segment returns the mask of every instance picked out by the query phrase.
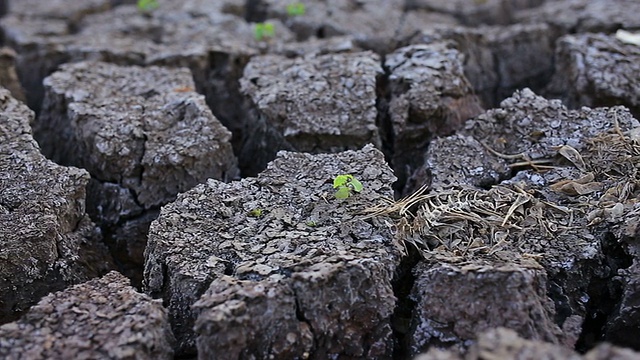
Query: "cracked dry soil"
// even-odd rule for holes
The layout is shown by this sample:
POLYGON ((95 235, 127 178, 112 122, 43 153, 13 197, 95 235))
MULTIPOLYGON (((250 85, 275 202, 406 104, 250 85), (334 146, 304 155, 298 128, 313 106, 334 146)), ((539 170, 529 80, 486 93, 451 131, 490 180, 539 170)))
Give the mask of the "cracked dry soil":
POLYGON ((0 357, 10 359, 487 359, 640 359, 640 229, 640 110, 640 47, 617 39, 616 29, 640 30, 640 3, 633 0, 532 0, 442 1, 436 0, 304 1, 304 14, 288 14, 285 0, 193 0, 165 3, 152 11, 141 11, 133 0, 48 1, 40 0, 0 0, 0 233, 0 357), (364 190, 340 201, 333 196, 332 180, 338 174, 352 174, 364 184, 364 190), (274 24, 276 35, 258 40, 253 29, 260 21, 274 24))

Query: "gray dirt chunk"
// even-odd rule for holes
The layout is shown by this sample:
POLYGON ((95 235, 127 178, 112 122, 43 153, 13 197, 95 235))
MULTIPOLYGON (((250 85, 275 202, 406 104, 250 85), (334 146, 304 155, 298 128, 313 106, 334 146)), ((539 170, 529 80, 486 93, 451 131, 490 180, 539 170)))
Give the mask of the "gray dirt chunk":
POLYGON ((550 360, 632 360, 640 357, 640 353, 627 349, 616 347, 606 343, 601 344, 584 355, 579 354, 565 347, 541 341, 531 340, 520 337, 517 333, 512 330, 504 328, 496 328, 480 334, 477 341, 466 353, 462 355, 454 351, 448 351, 433 349, 426 353, 416 357, 415 360, 478 360, 482 359, 507 360, 545 359, 550 360))
POLYGON ((398 40, 422 28, 442 24, 452 25, 458 22, 452 17, 442 13, 437 16, 421 14, 418 10, 408 14, 405 10, 405 0, 373 0, 361 2, 356 2, 349 0, 307 2, 304 15, 298 16, 287 16, 286 7, 292 2, 285 0, 262 0, 253 2, 253 6, 248 7, 249 18, 253 21, 263 21, 269 18, 279 18, 301 39, 316 37, 320 38, 347 35, 353 36, 357 44, 363 48, 373 50, 379 53, 385 53, 393 50, 398 40))
MULTIPOLYGON (((464 129, 452 137, 437 139, 432 143, 426 154, 426 168, 433 188, 449 187, 456 184, 466 184, 478 187, 488 187, 508 177, 513 169, 519 169, 539 165, 552 165, 553 159, 558 153, 556 147, 567 145, 579 151, 586 147, 585 139, 593 136, 613 126, 613 115, 608 109, 585 109, 577 111, 570 111, 557 100, 547 100, 525 89, 504 100, 499 108, 493 109, 467 122, 464 129)), ((629 126, 638 122, 627 114, 618 120, 629 126)))
POLYGON ((305 41, 299 42, 277 42, 271 45, 268 52, 271 54, 284 56, 288 58, 303 57, 312 57, 320 55, 350 52, 359 52, 363 50, 357 46, 352 36, 336 36, 334 37, 324 38, 320 39, 316 38, 311 38, 305 41))
POLYGON ((170 309, 174 331, 183 351, 192 351, 197 337, 198 352, 204 358, 227 353, 231 356, 266 358, 270 357, 319 358, 342 356, 361 358, 389 358, 392 350, 390 319, 396 301, 390 283, 400 259, 400 251, 383 219, 360 220, 358 213, 392 194, 391 185, 394 178, 379 151, 369 145, 362 150, 320 155, 283 152, 257 177, 227 184, 213 180, 182 195, 173 203, 163 208, 161 214, 151 227, 145 265, 145 289, 154 296, 162 297, 170 309), (352 174, 364 184, 364 191, 344 200, 333 197, 332 179, 339 174, 352 174), (191 332, 195 320, 195 333, 191 332))
POLYGON ((476 334, 484 332, 496 326, 507 326, 528 339, 536 339, 555 343, 559 343, 560 328, 553 322, 554 308, 553 302, 547 297, 547 281, 545 271, 533 261, 525 261, 519 264, 506 262, 502 264, 454 264, 448 263, 422 264, 414 269, 416 280, 411 297, 418 303, 411 326, 410 351, 415 354, 425 349, 424 345, 459 345, 475 338, 476 334))
POLYGON ((640 116, 640 47, 636 45, 626 44, 619 40, 614 35, 594 34, 581 34, 562 37, 558 41, 556 56, 556 71, 549 90, 552 96, 561 98, 569 107, 591 106, 603 106, 624 105, 630 108, 636 116, 640 116))
POLYGON ((173 199, 178 192, 184 191, 208 178, 226 180, 236 176, 235 160, 229 142, 231 135, 210 112, 202 96, 195 92, 191 73, 186 69, 169 69, 158 67, 123 67, 105 63, 83 62, 65 66, 45 80, 46 96, 42 114, 37 120, 34 131, 47 155, 58 162, 74 164, 85 168, 98 180, 118 183, 132 190, 138 203, 145 208, 161 205, 173 199))
POLYGON ((412 44, 420 44, 444 41, 450 41, 454 43, 456 48, 465 56, 464 71, 472 86, 487 108, 496 105, 503 99, 511 95, 516 89, 520 89, 526 86, 538 90, 542 89, 547 83, 553 71, 553 60, 554 42, 557 37, 546 24, 517 24, 508 26, 483 26, 475 28, 457 27, 440 28, 427 30, 415 35, 408 41, 412 44))
POLYGON ((611 184, 607 183, 600 201, 600 207, 592 210, 588 216, 590 220, 612 234, 611 238, 604 249, 610 269, 610 278, 602 287, 602 296, 617 296, 615 305, 603 303, 606 309, 613 310, 603 330, 605 340, 621 345, 640 349, 640 339, 636 336, 640 331, 640 309, 638 305, 640 300, 640 245, 638 241, 640 230, 640 216, 638 212, 638 189, 631 184, 638 183, 640 163, 640 128, 637 126, 629 131, 622 127, 619 133, 611 134, 594 139, 591 158, 601 164, 600 171, 606 174, 614 174, 610 180, 611 184))
POLYGON ((29 123, 33 118, 33 114, 27 107, 11 97, 7 90, 0 88, 0 323, 13 319, 46 294, 105 272, 112 266, 107 250, 100 244, 100 237, 95 226, 85 212, 85 188, 90 175, 84 170, 56 165, 43 156, 31 134, 29 123))
POLYGON ((283 149, 310 152, 333 152, 361 147, 368 143, 380 144, 377 125, 376 92, 377 79, 383 74, 379 57, 371 52, 320 55, 291 59, 275 55, 255 56, 248 64, 240 81, 242 92, 247 95, 252 110, 247 132, 253 135, 248 140, 248 145, 240 155, 241 163, 250 163, 244 158, 252 158, 251 168, 242 169, 250 174, 263 169, 267 162, 273 159, 277 151, 283 149))
MULTIPOLYGON (((638 346, 637 341, 620 335, 638 330, 638 313, 632 304, 638 296, 637 280, 631 267, 635 252, 631 238, 635 230, 621 224, 637 224, 637 202, 628 184, 637 182, 637 144, 639 123, 624 107, 568 110, 557 101, 549 101, 524 89, 503 102, 501 108, 492 110, 469 121, 459 135, 432 142, 428 151, 426 173, 430 174, 434 191, 428 193, 409 228, 410 240, 427 248, 426 270, 418 273, 418 278, 432 274, 440 267, 484 264, 490 268, 479 280, 462 282, 456 288, 459 293, 473 293, 460 303, 468 304, 482 301, 478 293, 484 278, 500 278, 499 269, 504 262, 521 264, 526 258, 542 266, 522 284, 546 284, 547 292, 520 298, 519 291, 506 288, 507 280, 490 281, 496 287, 486 292, 493 294, 508 291, 501 297, 511 302, 510 309, 528 308, 527 302, 537 297, 539 305, 548 302, 547 295, 555 305, 534 316, 532 311, 523 312, 532 316, 534 327, 526 325, 528 315, 516 316, 519 322, 509 321, 506 310, 487 318, 504 323, 490 325, 510 327, 525 337, 543 339, 573 347, 578 339, 584 320, 589 320, 593 311, 605 311, 600 302, 604 296, 617 304, 617 314, 609 319, 609 337, 629 346, 638 346), (520 170, 515 176, 500 172, 508 168, 520 170), (611 232, 612 226, 619 226, 619 232, 611 232), (501 182, 490 180, 497 178, 509 179, 501 182)), ((445 279, 430 279, 423 283, 418 279, 414 292, 421 314, 414 320, 413 334, 416 349, 436 338, 438 342, 457 344, 469 338, 470 331, 461 337, 467 315, 456 319, 449 314, 470 312, 468 305, 450 309, 434 307, 422 287, 434 286, 445 279)), ((496 301, 486 300, 485 307, 494 308, 496 301)), ((443 270, 442 277, 455 275, 443 270)))
POLYGON ((16 71, 16 54, 13 49, 6 47, 2 47, 0 50, 0 86, 1 86, 9 90, 14 98, 23 102, 26 100, 25 96, 16 71))
POLYGON ((34 130, 45 154, 59 163, 78 166, 87 169, 94 179, 89 188, 89 212, 114 238, 106 241, 116 243, 117 251, 125 251, 126 258, 141 266, 146 229, 158 207, 174 199, 178 192, 185 191, 209 178, 227 180, 237 176, 236 162, 230 143, 231 134, 221 125, 208 108, 202 96, 194 92, 194 84, 189 70, 154 67, 123 67, 99 62, 82 62, 64 66, 45 80, 46 96, 41 115, 36 122, 34 130))
POLYGON ((534 23, 547 23, 560 35, 571 33, 604 32, 612 32, 620 28, 625 28, 629 29, 640 28, 640 19, 637 15, 640 11, 640 2, 633 0, 555 0, 547 2, 538 8, 524 10, 517 14, 516 18, 517 22, 534 23))
POLYGON ((240 17, 221 12, 220 2, 212 1, 193 0, 168 4, 149 14, 142 14, 133 6, 122 6, 109 13, 88 17, 82 25, 82 29, 66 48, 66 52, 71 55, 73 60, 89 58, 122 64, 177 66, 188 67, 192 72, 198 91, 206 95, 207 102, 216 116, 234 133, 234 147, 244 138, 242 131, 244 123, 237 83, 249 58, 258 52, 260 45, 255 39, 252 26, 240 17))
MULTIPOLYGON (((92 14, 107 12, 118 3, 124 2, 119 0, 91 0, 71 3, 63 0, 21 0, 11 2, 10 10, 6 18, 1 20, 5 41, 18 52, 17 69, 21 80, 27 91, 29 98, 28 105, 33 109, 38 109, 42 100, 42 79, 50 73, 59 65, 69 60, 69 56, 63 50, 64 44, 68 43, 70 35, 77 31, 83 19, 92 14)), ((134 0, 123 0, 131 3, 134 0)))
POLYGON ((76 23, 84 17, 90 14, 100 12, 104 12, 112 8, 115 3, 123 1, 119 0, 89 0, 83 1, 72 6, 65 0, 51 0, 47 1, 39 0, 21 0, 17 1, 13 0, 11 3, 9 14, 16 15, 22 17, 32 17, 50 19, 59 19, 67 21, 71 24, 76 23))
MULTIPOLYGON (((206 94, 208 101, 216 115, 230 124, 237 124, 237 103, 232 102, 237 80, 241 75, 242 68, 257 45, 250 25, 241 18, 220 12, 219 5, 213 4, 207 5, 197 1, 188 1, 165 4, 152 13, 143 13, 134 5, 122 5, 108 12, 85 16, 72 28, 66 21, 53 18, 23 17, 12 13, 1 21, 7 43, 18 51, 18 72, 29 94, 29 106, 39 110, 43 97, 42 80, 63 63, 84 60, 98 60, 125 65, 163 65, 179 67, 189 67, 192 71, 199 90, 206 94)), ((71 11, 79 11, 82 6, 75 3, 66 5, 71 11)))
POLYGON ((500 24, 504 25, 512 23, 517 11, 528 8, 537 6, 545 2, 545 0, 482 0, 478 1, 458 0, 407 0, 407 7, 411 9, 422 9, 432 11, 441 14, 447 14, 460 20, 461 23, 468 26, 475 26, 483 24, 490 24, 488 25, 500 24))
POLYGON ((392 161, 396 175, 402 184, 421 164, 420 159, 429 142, 436 136, 450 135, 461 127, 466 120, 482 112, 479 102, 463 72, 463 58, 461 53, 445 43, 435 43, 428 45, 414 45, 399 49, 386 57, 384 65, 389 73, 389 84, 390 98, 388 110, 392 127, 394 145, 392 161))
POLYGON ((174 340, 170 329, 167 312, 160 303, 143 294, 138 294, 125 277, 116 272, 111 272, 103 277, 46 296, 23 317, 18 321, 0 326, 0 356, 4 359, 142 359, 173 359, 172 344, 174 340))

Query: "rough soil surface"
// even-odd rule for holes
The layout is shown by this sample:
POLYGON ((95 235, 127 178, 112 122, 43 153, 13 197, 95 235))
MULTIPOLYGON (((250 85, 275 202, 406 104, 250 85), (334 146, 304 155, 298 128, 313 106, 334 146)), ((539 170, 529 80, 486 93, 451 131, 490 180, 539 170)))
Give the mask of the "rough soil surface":
POLYGON ((562 37, 558 41, 556 71, 548 90, 550 94, 562 99, 569 107, 590 106, 589 107, 623 105, 631 109, 636 117, 640 117, 640 46, 625 43, 617 39, 614 35, 596 34, 580 34, 562 37))
MULTIPOLYGON (((612 301, 620 301, 621 294, 632 297, 636 294, 635 275, 630 271, 632 248, 624 256, 630 229, 612 233, 606 225, 626 224, 623 214, 635 214, 635 191, 628 183, 637 176, 637 129, 640 123, 623 108, 568 110, 557 101, 548 101, 524 89, 503 102, 501 108, 492 110, 466 123, 466 128, 453 137, 435 140, 426 155, 427 181, 433 191, 414 201, 421 206, 407 227, 413 243, 428 249, 424 265, 416 267, 413 297, 417 308, 408 334, 413 352, 432 345, 461 345, 475 334, 496 326, 507 326, 528 338, 561 343, 571 347, 589 340, 580 338, 580 332, 604 306, 592 297, 610 297, 612 301), (509 305, 504 309, 498 304, 503 301, 509 305), (500 183, 500 176, 511 178, 500 183), (511 170, 501 174, 495 170, 511 170)), ((631 330, 619 316, 602 325, 604 336, 608 338, 605 328, 631 330)), ((637 312, 625 306, 628 318, 637 316, 637 312)))
POLYGON ((640 9, 640 3, 633 0, 563 0, 561 1, 548 1, 539 7, 521 11, 515 17, 516 21, 528 23, 547 23, 560 35, 572 33, 582 33, 615 32, 618 28, 631 29, 640 29, 640 18, 636 15, 640 9))
POLYGON ((350 149, 358 149, 369 143, 381 145, 377 126, 376 91, 377 82, 383 73, 378 56, 370 52, 331 54, 290 59, 275 55, 255 56, 247 65, 240 81, 242 93, 248 96, 251 116, 247 133, 251 134, 245 148, 241 151, 242 163, 251 163, 253 167, 243 169, 243 173, 256 173, 274 158, 278 150, 287 150, 307 152, 335 152, 350 149), (336 95, 326 96, 329 89, 336 95))
POLYGON ((540 341, 530 340, 519 336, 515 331, 505 328, 497 328, 480 334, 476 342, 469 350, 467 354, 463 356, 456 352, 437 349, 431 350, 427 353, 416 357, 415 360, 477 360, 484 359, 507 360, 544 359, 553 360, 631 360, 639 358, 640 353, 603 343, 585 354, 581 355, 565 347, 554 345, 540 341))
POLYGON ((407 41, 411 44, 419 44, 448 41, 464 55, 464 73, 473 88, 480 98, 486 108, 498 105, 501 100, 511 95, 516 89, 520 89, 526 86, 538 90, 544 88, 553 72, 553 59, 554 43, 556 36, 549 26, 543 23, 515 24, 507 26, 482 26, 473 28, 463 27, 441 27, 424 30, 414 35, 407 41))
POLYGON ((160 303, 146 295, 138 293, 129 284, 129 280, 117 272, 111 272, 101 278, 92 280, 46 296, 29 310, 27 314, 18 321, 0 326, 0 355, 4 359, 94 359, 100 358, 119 359, 173 359, 173 336, 170 328, 166 309, 160 303))
POLYGON ((17 69, 23 84, 28 90, 28 105, 39 112, 44 93, 41 81, 63 63, 91 60, 105 61, 123 65, 159 65, 175 67, 187 67, 192 71, 198 90, 205 94, 213 112, 234 134, 238 141, 242 141, 243 118, 240 108, 237 80, 242 74, 242 70, 251 55, 257 53, 258 44, 252 34, 251 26, 236 16, 218 11, 221 4, 192 0, 165 7, 151 13, 142 13, 133 5, 118 6, 111 11, 88 13, 78 10, 79 21, 68 18, 60 19, 55 14, 68 11, 68 6, 45 8, 36 16, 30 16, 25 22, 25 16, 11 13, 1 21, 6 43, 18 51, 17 69))
POLYGON ((452 25, 458 23, 453 17, 442 13, 438 14, 415 11, 409 13, 405 11, 407 1, 401 0, 373 0, 360 2, 347 0, 307 2, 305 15, 292 17, 287 15, 286 5, 291 3, 285 0, 261 0, 249 2, 247 18, 251 21, 263 21, 273 18, 280 18, 301 40, 313 37, 323 38, 344 35, 352 35, 358 45, 365 48, 384 53, 392 51, 398 41, 425 26, 434 26, 438 24, 452 25))
POLYGON ((390 135, 393 139, 392 160, 395 174, 399 177, 400 183, 405 183, 407 178, 421 165, 420 159, 429 142, 436 136, 450 135, 460 128, 464 121, 482 112, 479 100, 474 94, 473 89, 463 73, 463 55, 447 43, 435 43, 428 45, 415 45, 401 48, 386 56, 384 66, 389 74, 388 81, 389 96, 388 113, 391 126, 386 140, 391 143, 390 135))
POLYGON ((24 105, 11 97, 9 91, 0 88, 0 322, 4 323, 16 318, 46 294, 99 275, 113 267, 106 247, 102 244, 100 235, 85 211, 85 188, 90 175, 83 169, 60 166, 48 160, 39 152, 39 148, 32 136, 29 122, 33 120, 33 112, 24 105))
POLYGON ((417 266, 414 270, 416 278, 411 296, 417 303, 409 332, 410 338, 408 345, 412 353, 416 354, 425 349, 426 344, 438 346, 460 346, 462 342, 474 339, 476 335, 495 327, 507 326, 525 338, 557 343, 561 341, 562 334, 559 327, 554 323, 554 307, 547 295, 548 282, 544 270, 535 262, 524 259, 514 259, 515 261, 457 264, 443 257, 436 262, 425 262, 417 266))
MULTIPOLYGON (((274 358, 409 358, 425 351, 437 358, 500 358, 534 357, 602 359, 638 355, 614 346, 640 347, 640 262, 638 202, 640 152, 637 47, 615 39, 616 30, 640 31, 640 3, 635 0, 356 0, 303 1, 304 11, 294 15, 285 0, 160 1, 157 9, 140 9, 135 0, 50 1, 46 0, 0 1, 0 84, 37 113, 37 118, 2 89, 0 95, 0 323, 15 320, 44 295, 106 273, 115 265, 137 287, 145 276, 145 292, 162 301, 177 339, 173 351, 164 342, 152 356, 255 359, 274 358), (351 173, 364 183, 364 191, 337 201, 331 180, 341 173, 351 173), (274 34, 257 34, 258 26, 273 26, 274 34), (414 193, 411 197, 392 203, 391 196, 414 193)), ((109 343, 109 351, 149 358, 147 350, 109 343)), ((118 274, 114 281, 144 307, 149 299, 131 292, 118 274)), ((166 321, 133 332, 166 334, 166 321)), ((85 344, 92 355, 105 346, 106 339, 85 344)), ((18 335, 26 349, 40 338, 18 335)), ((81 335, 88 324, 74 323, 81 335)), ((105 329, 120 324, 106 319, 105 329)))
POLYGON ((544 0, 484 0, 471 2, 464 0, 407 0, 406 7, 432 11, 439 13, 448 14, 459 20, 462 24, 470 26, 485 25, 483 24, 493 25, 500 24, 504 25, 512 23, 517 11, 538 6, 544 3, 544 0))
MULTIPOLYGON (((208 108, 202 95, 197 94, 189 69, 170 69, 152 66, 145 68, 135 66, 127 67, 98 62, 82 62, 63 66, 60 70, 45 79, 45 97, 41 113, 34 125, 34 131, 45 155, 61 164, 78 166, 88 170, 93 177, 88 190, 88 211, 104 230, 107 242, 128 271, 129 276, 140 272, 149 224, 157 215, 159 206, 174 200, 177 194, 211 178, 229 180, 238 176, 237 162, 230 143, 231 133, 221 125, 208 108)), ((137 283, 142 279, 138 274, 137 283)))
POLYGON ((16 58, 16 54, 14 50, 8 47, 2 47, 0 50, 0 85, 10 91, 12 96, 19 101, 25 102, 26 98, 16 71, 15 62, 16 58))
POLYGON ((392 197, 391 184, 394 179, 380 152, 370 145, 359 151, 349 151, 333 155, 313 155, 283 152, 257 177, 227 184, 211 180, 182 195, 171 205, 164 207, 158 219, 151 227, 146 253, 145 288, 151 295, 162 297, 170 310, 173 325, 183 351, 194 351, 196 336, 199 354, 231 353, 242 358, 252 356, 263 358, 272 356, 321 358, 326 355, 374 358, 389 358, 393 349, 390 322, 395 303, 391 284, 401 253, 390 229, 382 219, 359 220, 358 214, 384 197, 392 197), (335 174, 351 174, 366 185, 365 190, 344 200, 334 199, 332 181, 335 174), (189 331, 195 320, 195 333, 189 331))

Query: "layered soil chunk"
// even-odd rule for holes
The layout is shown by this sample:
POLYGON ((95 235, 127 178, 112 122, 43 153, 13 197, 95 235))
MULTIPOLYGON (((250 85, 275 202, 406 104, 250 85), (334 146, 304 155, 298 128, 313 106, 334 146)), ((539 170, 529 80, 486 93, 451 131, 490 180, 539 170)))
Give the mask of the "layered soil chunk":
POLYGON ((408 40, 411 44, 428 44, 445 41, 452 42, 457 50, 464 55, 464 72, 474 90, 481 99, 485 108, 496 106, 505 98, 510 96, 515 90, 528 87, 538 90, 544 89, 553 72, 554 41, 558 37, 546 23, 534 23, 532 24, 517 24, 506 26, 484 26, 472 28, 466 27, 443 27, 424 30, 413 36, 408 40))
POLYGON ((432 142, 427 155, 426 170, 433 192, 423 188, 422 195, 415 195, 405 206, 419 209, 406 219, 407 239, 425 251, 425 261, 414 270, 416 279, 412 297, 418 303, 410 331, 411 350, 417 352, 425 346, 444 343, 460 346, 474 334, 498 326, 510 327, 526 338, 549 341, 571 347, 588 345, 580 333, 594 326, 595 314, 610 314, 609 322, 598 331, 604 336, 635 347, 637 343, 619 336, 622 331, 631 332, 639 326, 636 309, 628 302, 637 295, 636 277, 631 267, 636 261, 636 251, 631 238, 635 230, 637 201, 637 158, 640 153, 637 145, 639 122, 623 107, 568 110, 557 101, 549 101, 525 89, 503 102, 501 108, 492 110, 469 121, 460 134, 432 142))
POLYGON ((237 176, 236 162, 230 143, 231 133, 219 123, 207 106, 203 96, 195 93, 191 73, 186 69, 126 67, 97 62, 81 62, 64 66, 45 80, 46 95, 42 113, 35 123, 34 130, 45 154, 58 163, 78 166, 88 170, 93 177, 89 190, 88 211, 103 228, 109 244, 121 257, 141 266, 146 230, 160 207, 174 199, 177 194, 211 178, 227 180, 237 176))
POLYGON ((401 39, 422 28, 442 24, 452 25, 457 24, 457 20, 452 16, 416 10, 407 13, 404 0, 374 0, 363 2, 345 0, 304 2, 305 9, 303 14, 291 16, 289 11, 290 1, 282 0, 260 0, 248 2, 247 11, 247 18, 251 21, 260 22, 269 19, 279 19, 292 31, 296 34, 299 40, 305 40, 313 37, 324 38, 347 35, 352 36, 359 46, 382 53, 391 51, 401 39))
POLYGON ((390 358, 393 348, 390 320, 395 304, 391 282, 400 259, 402 247, 398 247, 384 218, 362 219, 358 213, 392 195, 391 184, 394 178, 381 153, 370 145, 359 151, 317 155, 283 152, 257 177, 227 184, 212 180, 191 190, 163 209, 160 216, 151 226, 145 266, 145 288, 151 295, 163 298, 170 310, 174 331, 184 352, 195 351, 196 341, 199 355, 207 357, 222 353, 235 357, 317 358, 339 356, 362 358, 390 358), (332 181, 337 174, 352 174, 365 188, 345 199, 335 199, 332 181))
POLYGON ((0 89, 0 324, 12 320, 47 293, 59 290, 68 285, 83 281, 107 271, 112 264, 106 248, 101 245, 101 239, 96 227, 89 218, 85 209, 85 190, 90 175, 82 169, 59 166, 48 160, 40 153, 38 145, 33 138, 29 124, 35 115, 25 105, 12 98, 8 90, 0 89))
POLYGON ((640 19, 637 15, 640 10, 640 3, 633 0, 562 0, 560 1, 547 1, 539 7, 519 12, 516 17, 517 22, 534 23, 546 23, 552 27, 558 36, 573 33, 584 33, 613 32, 620 28, 631 29, 640 28, 640 19))
POLYGON ((512 23, 519 10, 540 6, 546 0, 521 0, 517 1, 509 0, 481 0, 477 1, 455 0, 409 0, 405 3, 408 9, 421 9, 435 12, 442 15, 449 15, 459 20, 463 25, 470 26, 476 26, 484 24, 493 25, 499 24, 506 25, 512 23))
POLYGON ((435 43, 428 45, 414 45, 398 49, 386 57, 384 65, 389 74, 388 84, 390 92, 388 110, 394 147, 392 161, 395 173, 401 184, 422 164, 420 160, 430 141, 436 136, 450 135, 460 128, 466 120, 482 112, 479 99, 475 96, 472 88, 463 71, 463 55, 447 43, 435 43))
POLYGON ((551 94, 562 99, 568 106, 576 108, 582 106, 603 106, 624 105, 630 108, 636 116, 640 115, 640 47, 635 44, 623 42, 624 36, 597 34, 581 34, 562 37, 558 41, 556 55, 556 71, 549 90, 551 94))
POLYGON ((252 110, 247 132, 252 134, 240 156, 242 163, 249 163, 251 167, 243 170, 250 173, 263 169, 267 162, 273 159, 277 151, 282 149, 309 152, 334 152, 361 147, 368 143, 380 144, 379 133, 377 125, 376 92, 377 79, 383 75, 379 56, 370 52, 319 55, 290 59, 276 55, 255 56, 248 64, 240 81, 242 91, 248 98, 252 110), (253 158, 252 162, 242 160, 248 157, 253 158))
POLYGON ((457 360, 504 359, 546 359, 569 360, 607 360, 611 359, 624 360, 633 360, 639 357, 640 353, 614 346, 608 343, 602 343, 582 356, 569 348, 541 341, 530 340, 519 336, 515 331, 504 328, 495 328, 479 335, 475 344, 463 355, 455 351, 435 349, 416 357, 415 360, 457 360))
POLYGON ((173 359, 173 337, 169 324, 167 312, 160 303, 143 294, 138 293, 129 284, 129 280, 115 271, 100 278, 46 296, 20 320, 0 326, 0 355, 4 359, 95 359, 103 358, 118 359, 173 359))
POLYGON ((4 31, 6 43, 18 52, 17 66, 21 81, 28 92, 29 106, 39 111, 44 95, 42 80, 56 70, 61 64, 86 60, 97 60, 123 65, 156 65, 191 68, 199 91, 207 95, 207 100, 217 117, 233 130, 233 125, 240 124, 243 118, 238 112, 237 81, 250 55, 255 54, 258 43, 254 37, 252 26, 240 17, 224 12, 220 3, 195 0, 163 4, 157 10, 149 12, 140 11, 135 4, 118 6, 108 11, 102 7, 97 7, 92 11, 87 11, 85 3, 65 3, 64 11, 79 15, 76 20, 55 16, 60 9, 55 7, 60 1, 53 2, 30 0, 46 5, 32 7, 44 9, 54 7, 51 11, 35 14, 31 10, 23 14, 17 9, 1 20, 0 24, 4 31))

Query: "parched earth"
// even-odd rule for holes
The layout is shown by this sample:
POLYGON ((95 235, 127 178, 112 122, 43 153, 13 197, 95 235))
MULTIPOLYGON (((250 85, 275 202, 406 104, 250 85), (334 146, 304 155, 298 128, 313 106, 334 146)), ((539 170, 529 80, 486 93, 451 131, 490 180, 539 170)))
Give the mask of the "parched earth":
POLYGON ((633 0, 302 0, 193 0, 164 2, 143 10, 134 0, 0 0, 0 337, 0 358, 7 359, 576 359, 639 359, 640 355, 640 43, 639 1, 633 0), (335 177, 350 174, 363 186, 347 185, 346 198, 336 197, 335 177))

